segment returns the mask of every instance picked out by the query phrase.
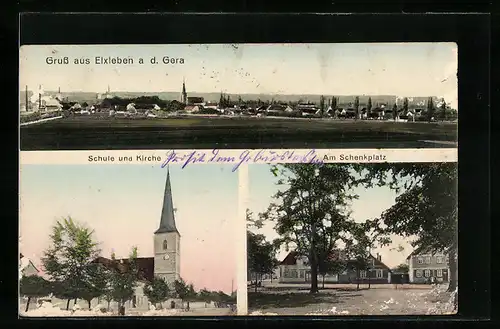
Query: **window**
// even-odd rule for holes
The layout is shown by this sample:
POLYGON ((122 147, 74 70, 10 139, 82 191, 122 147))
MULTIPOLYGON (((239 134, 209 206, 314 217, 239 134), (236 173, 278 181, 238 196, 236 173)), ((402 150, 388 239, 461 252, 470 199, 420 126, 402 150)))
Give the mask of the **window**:
POLYGON ((284 271, 284 275, 282 276, 286 277, 290 277, 290 270, 287 268, 285 268, 284 271))
POLYGON ((418 257, 417 259, 417 263, 419 264, 423 264, 424 262, 422 257, 418 257))
POLYGON ((163 249, 166 250, 167 250, 168 244, 167 245, 167 240, 164 240, 163 243, 163 249))
POLYGON ((290 271, 290 277, 294 278, 298 278, 298 274, 297 270, 293 269, 291 270, 290 271))
POLYGON ((437 276, 438 277, 442 277, 443 275, 442 269, 437 269, 436 277, 437 276))
POLYGON ((424 272, 424 276, 426 277, 430 277, 430 270, 426 269, 424 272))
POLYGON ((436 259, 436 263, 438 264, 442 264, 443 262, 443 257, 441 256, 437 256, 436 259))
POLYGON ((376 277, 379 278, 383 278, 383 271, 381 270, 376 270, 376 277))
POLYGON ((300 271, 299 273, 299 277, 302 278, 304 278, 304 271, 300 271))
POLYGON ((361 272, 360 270, 360 278, 366 278, 366 271, 362 270, 361 272))
POLYGON ((422 276, 422 271, 421 270, 417 270, 415 271, 415 275, 417 278, 421 278, 422 276))
POLYGON ((426 264, 430 264, 431 262, 431 256, 426 256, 425 261, 426 264))

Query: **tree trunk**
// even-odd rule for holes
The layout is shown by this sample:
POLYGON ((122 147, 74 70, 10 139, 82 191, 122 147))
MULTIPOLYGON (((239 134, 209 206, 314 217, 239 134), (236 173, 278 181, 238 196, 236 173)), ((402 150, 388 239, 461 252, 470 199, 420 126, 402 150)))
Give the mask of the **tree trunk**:
POLYGON ((323 275, 322 278, 322 289, 325 289, 325 275, 323 275))
POLYGON ((357 286, 356 290, 359 290, 360 282, 360 276, 359 278, 360 274, 360 271, 358 270, 356 271, 357 275, 356 274, 357 278, 356 280, 357 282, 357 286))
POLYGON ((67 301, 66 310, 69 310, 69 306, 71 299, 68 299, 67 301))
POLYGON ((26 305, 25 312, 28 312, 29 306, 31 299, 31 297, 28 297, 27 304, 26 305))
POLYGON ((108 299, 107 304, 107 310, 109 313, 110 307, 110 302, 108 299))
POLYGON ((317 293, 319 292, 318 285, 318 271, 317 264, 313 256, 311 262, 311 284, 310 293, 317 293))
POLYGON ((371 281, 370 272, 366 273, 368 274, 368 289, 372 288, 371 287, 371 281))
POLYGON ((451 248, 449 254, 449 283, 447 291, 450 292, 456 291, 455 290, 457 286, 457 271, 456 252, 456 248, 451 248))
POLYGON ((125 309, 124 302, 119 302, 119 314, 120 316, 124 316, 125 314, 125 309))
POLYGON ((90 311, 91 309, 91 300, 88 300, 88 305, 90 311))

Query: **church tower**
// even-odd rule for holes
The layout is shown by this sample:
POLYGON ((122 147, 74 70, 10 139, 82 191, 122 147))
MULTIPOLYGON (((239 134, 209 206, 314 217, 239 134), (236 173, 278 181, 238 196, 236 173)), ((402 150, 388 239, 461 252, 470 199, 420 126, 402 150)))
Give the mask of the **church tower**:
POLYGON ((185 80, 183 80, 182 91, 182 103, 186 105, 187 105, 187 94, 185 84, 185 80))
POLYGON ((169 284, 173 284, 174 281, 180 279, 180 235, 176 227, 171 188, 170 177, 169 171, 167 171, 167 175, 161 216, 159 228, 154 233, 154 274, 155 276, 164 278, 169 284))

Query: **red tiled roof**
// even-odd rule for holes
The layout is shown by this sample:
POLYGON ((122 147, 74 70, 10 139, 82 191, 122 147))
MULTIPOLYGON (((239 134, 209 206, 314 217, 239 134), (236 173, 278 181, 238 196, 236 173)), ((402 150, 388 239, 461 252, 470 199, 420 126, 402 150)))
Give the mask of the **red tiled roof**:
MULTIPOLYGON (((148 281, 152 281, 154 274, 154 257, 141 257, 136 259, 136 263, 138 272, 139 279, 148 281)), ((128 271, 129 265, 129 259, 118 259, 114 260, 103 257, 98 257, 92 262, 99 263, 105 266, 106 268, 120 271, 121 273, 128 271)))

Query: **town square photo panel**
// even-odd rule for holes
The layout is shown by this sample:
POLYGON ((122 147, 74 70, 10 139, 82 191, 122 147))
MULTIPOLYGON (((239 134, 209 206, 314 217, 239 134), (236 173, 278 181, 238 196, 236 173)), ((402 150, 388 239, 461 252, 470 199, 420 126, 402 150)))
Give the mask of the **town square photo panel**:
POLYGON ((458 269, 457 162, 439 163, 323 164, 249 165, 249 185, 247 219, 248 312, 252 315, 332 315, 433 315, 456 314, 458 307, 458 269))

